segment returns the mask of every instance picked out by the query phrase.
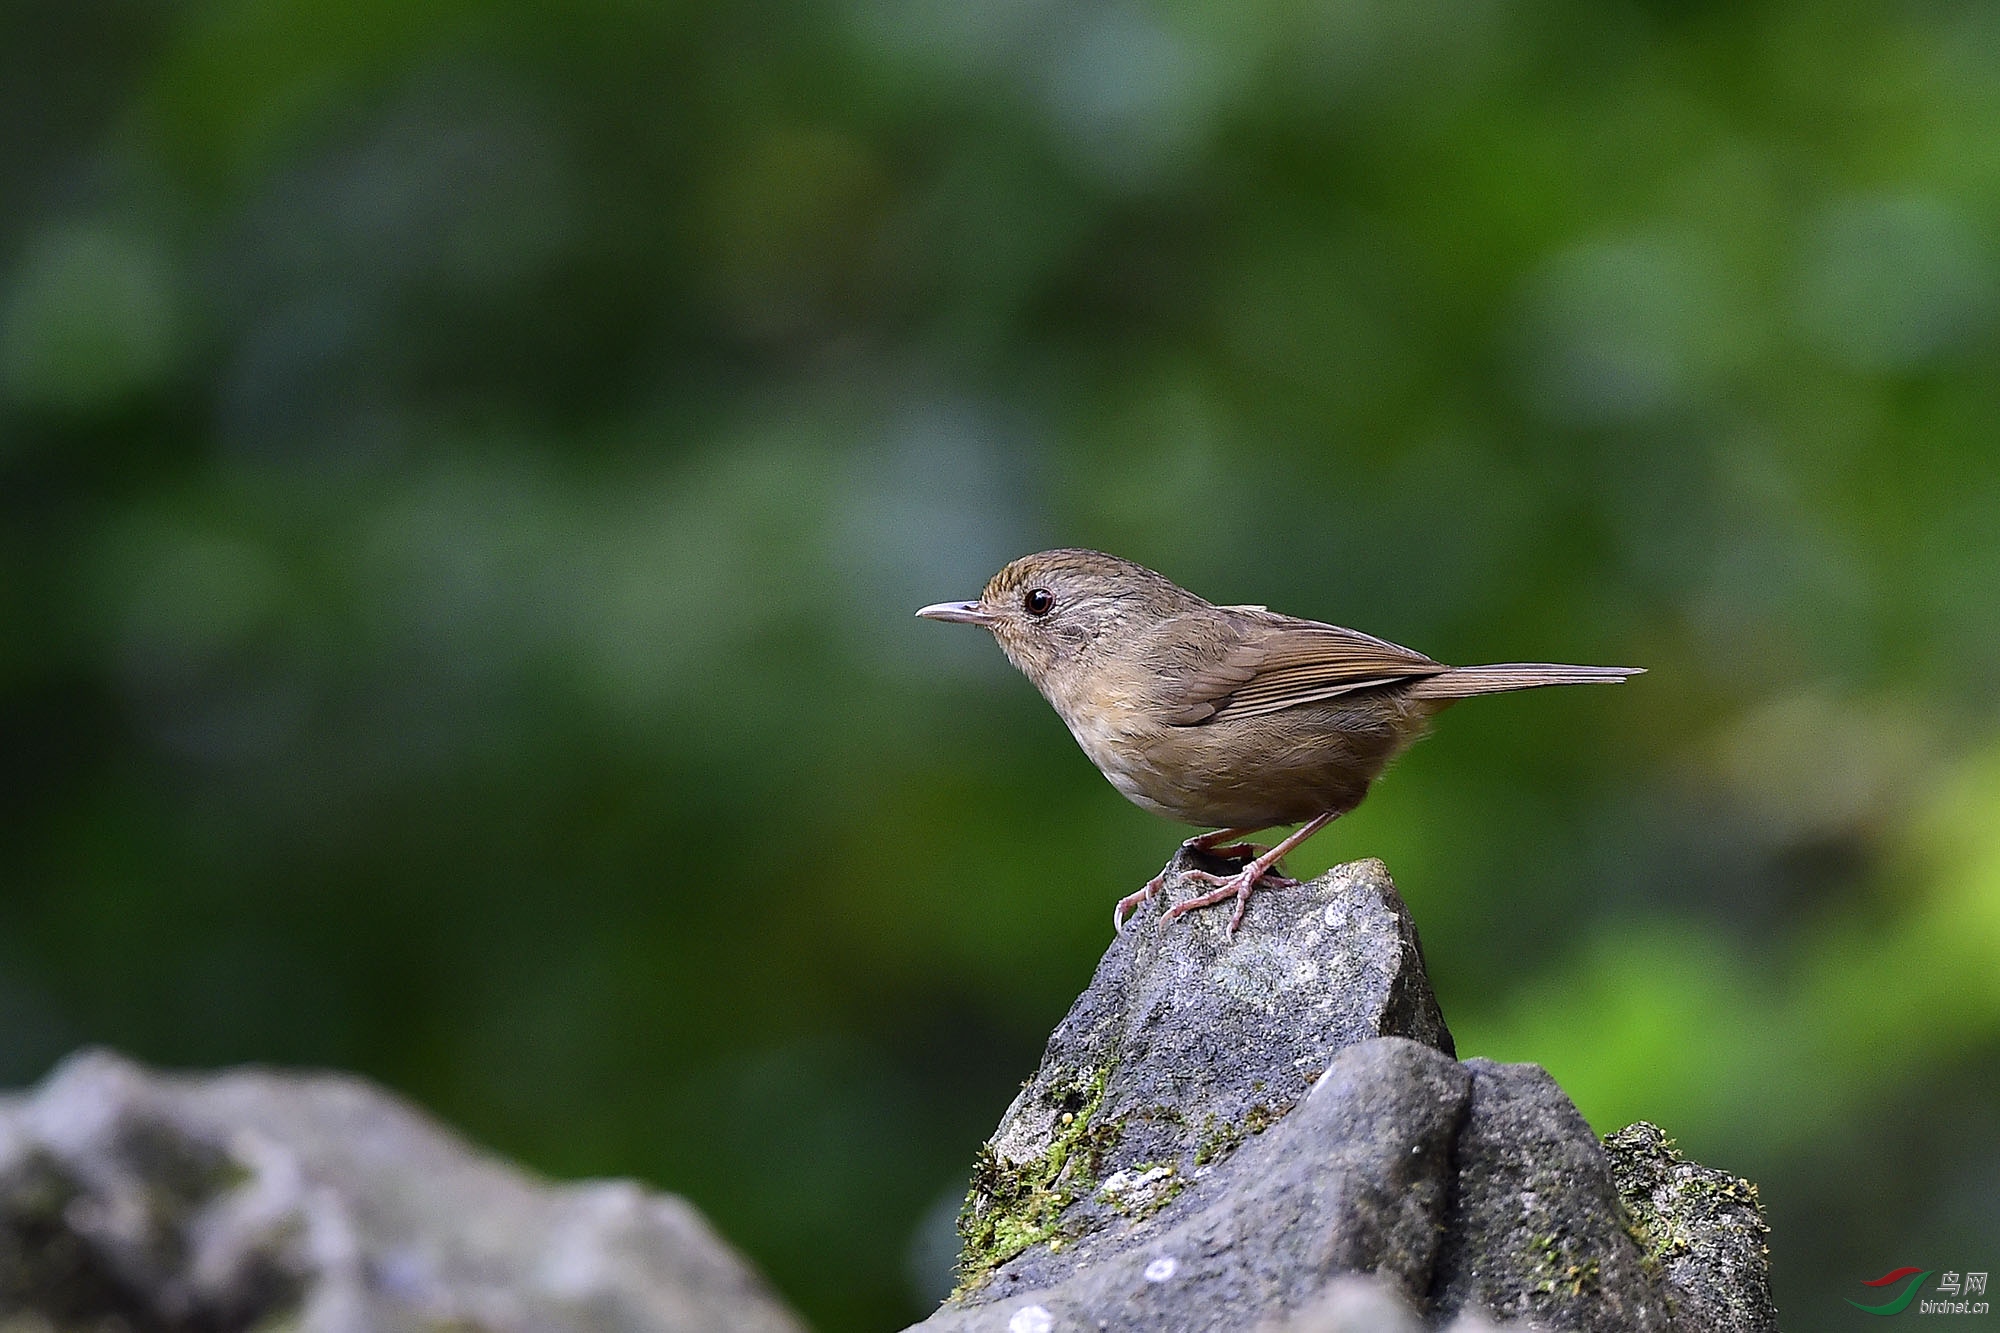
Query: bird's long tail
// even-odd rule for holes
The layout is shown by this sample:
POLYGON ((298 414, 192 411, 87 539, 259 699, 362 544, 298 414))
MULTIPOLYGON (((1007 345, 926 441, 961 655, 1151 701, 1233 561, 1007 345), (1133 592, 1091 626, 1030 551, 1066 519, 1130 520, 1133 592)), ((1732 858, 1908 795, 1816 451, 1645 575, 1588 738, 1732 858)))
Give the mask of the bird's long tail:
POLYGON ((1484 694, 1558 685, 1590 683, 1617 683, 1643 672, 1643 668, 1534 663, 1507 663, 1453 668, 1413 683, 1407 692, 1411 698, 1449 700, 1484 694))

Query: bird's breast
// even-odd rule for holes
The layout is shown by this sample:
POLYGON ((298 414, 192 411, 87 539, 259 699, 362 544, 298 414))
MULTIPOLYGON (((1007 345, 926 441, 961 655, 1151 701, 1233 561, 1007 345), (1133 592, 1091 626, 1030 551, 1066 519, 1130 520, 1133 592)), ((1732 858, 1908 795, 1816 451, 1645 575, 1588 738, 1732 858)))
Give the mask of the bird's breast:
POLYGON ((1330 810, 1346 810, 1359 802, 1391 756, 1418 733, 1418 720, 1392 708, 1349 705, 1295 710, 1272 716, 1177 727, 1156 721, 1144 706, 1058 708, 1083 751, 1116 788, 1139 807, 1175 821, 1202 826, 1266 827, 1302 821, 1330 810))
POLYGON ((1135 710, 1129 712, 1099 709, 1072 716, 1066 713, 1064 719, 1081 748, 1100 771, 1127 799, 1157 815, 1190 822, 1175 801, 1177 783, 1173 782, 1171 761, 1162 752, 1162 732, 1169 729, 1148 721, 1135 710))

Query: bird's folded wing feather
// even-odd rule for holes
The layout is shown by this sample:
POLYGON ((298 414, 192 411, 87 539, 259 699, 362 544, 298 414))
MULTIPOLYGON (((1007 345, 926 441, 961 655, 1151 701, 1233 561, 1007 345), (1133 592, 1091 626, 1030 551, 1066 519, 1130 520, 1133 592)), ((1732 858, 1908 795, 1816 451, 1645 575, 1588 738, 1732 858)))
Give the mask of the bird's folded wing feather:
POLYGON ((1221 608, 1229 613, 1218 622, 1215 618, 1177 618, 1162 625, 1152 656, 1164 679, 1162 703, 1171 724, 1184 726, 1268 714, 1369 688, 1437 675, 1448 668, 1413 650, 1350 629, 1240 608, 1221 608))

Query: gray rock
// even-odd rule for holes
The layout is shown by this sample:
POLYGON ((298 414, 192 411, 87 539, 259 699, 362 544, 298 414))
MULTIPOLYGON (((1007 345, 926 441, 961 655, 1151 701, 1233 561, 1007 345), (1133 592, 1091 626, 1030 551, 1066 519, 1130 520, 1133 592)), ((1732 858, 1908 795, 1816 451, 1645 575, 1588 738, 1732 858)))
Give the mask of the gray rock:
POLYGON ((1611 1176, 1609 1157, 1579 1112, 1546 1072, 1533 1065, 1501 1065, 1477 1058, 1462 1066, 1472 1078, 1471 1112, 1456 1142, 1457 1185, 1432 1291, 1440 1311, 1485 1310, 1499 1317, 1589 1333, 1655 1333, 1673 1327, 1664 1292, 1644 1263, 1611 1176))
MULTIPOLYGON (((1424 1324, 1412 1308, 1385 1284, 1367 1275, 1350 1275, 1335 1279, 1307 1308, 1294 1318, 1265 1325, 1258 1333, 1423 1333, 1424 1324)), ((1478 1313, 1459 1314, 1447 1327, 1446 1333, 1500 1333, 1500 1328, 1478 1313)), ((1526 1327, 1509 1324, 1510 1329, 1526 1327)))
MULTIPOLYGON (((979 1158, 962 1220, 961 1289, 921 1329, 939 1333, 1167 1330, 1405 1331, 1414 1319, 1471 1333, 1501 1319, 1580 1333, 1766 1333, 1763 1325, 1713 1323, 1683 1299, 1645 1243, 1709 1216, 1661 1204, 1657 1234, 1628 1217, 1611 1160, 1569 1100, 1539 1067, 1457 1060, 1424 972, 1414 927, 1379 861, 1338 867, 1308 885, 1259 895, 1236 940, 1225 941, 1220 910, 1161 928, 1150 911, 1117 939, 979 1158)), ((1728 1310, 1770 1306, 1762 1268, 1711 1261, 1693 1280, 1740 1288, 1714 1297, 1728 1310)), ((1647 1196, 1691 1178, 1655 1172, 1631 1188, 1647 1196)), ((1750 1208, 1731 1222, 1757 1223, 1754 1190, 1719 1196, 1750 1208)))
POLYGON ((1294 1318, 1266 1324, 1258 1333, 1423 1333, 1423 1324, 1412 1308, 1384 1284, 1364 1275, 1350 1275, 1336 1278, 1309 1306, 1294 1318))
POLYGON ((396 1333, 449 1328, 465 1333, 674 1330, 704 1333, 800 1333, 802 1326, 686 1202, 621 1181, 552 1186, 480 1154, 411 1108, 357 1078, 244 1070, 209 1076, 162 1076, 105 1053, 84 1053, 65 1062, 32 1096, 0 1102, 0 1309, 26 1328, 222 1333, 253 1328, 318 1333, 396 1333))
POLYGON ((1661 1270, 1669 1299, 1683 1328, 1708 1333, 1777 1333, 1777 1316, 1770 1297, 1768 1235, 1754 1184, 1684 1159, 1658 1127, 1640 1121, 1606 1138, 1614 1180, 1649 1263, 1661 1270))
POLYGON ((1322 1080, 1284 1122, 1190 1185, 1176 1202, 1119 1230, 1103 1229, 1049 1255, 1046 1245, 1004 1266, 959 1306, 948 1308, 921 1327, 935 1331, 1012 1333, 1046 1313, 1053 1329, 1155 1330, 1172 1333, 1253 1327, 1273 1312, 1305 1307, 1343 1273, 1372 1272, 1405 1300, 1421 1300, 1430 1279, 1451 1183, 1451 1146, 1457 1125, 1466 1113, 1471 1081, 1450 1057, 1403 1038, 1362 1041, 1337 1053, 1322 1080))
POLYGON ((1090 1237, 1094 1254, 1135 1237, 1188 1187, 1293 1109, 1341 1048, 1380 1035, 1405 1036, 1450 1053, 1452 1043, 1427 982, 1414 925, 1379 860, 1338 867, 1307 885, 1259 894, 1238 937, 1225 938, 1226 911, 1207 912, 1160 927, 1163 905, 1192 891, 1177 879, 1115 939, 1087 989, 1051 1037, 1040 1068, 1009 1108, 978 1160, 961 1230, 968 1244, 960 1266, 974 1289, 985 1273, 1006 1262, 1013 1280, 1039 1284, 1042 1275, 1070 1263, 1061 1253, 1090 1237))

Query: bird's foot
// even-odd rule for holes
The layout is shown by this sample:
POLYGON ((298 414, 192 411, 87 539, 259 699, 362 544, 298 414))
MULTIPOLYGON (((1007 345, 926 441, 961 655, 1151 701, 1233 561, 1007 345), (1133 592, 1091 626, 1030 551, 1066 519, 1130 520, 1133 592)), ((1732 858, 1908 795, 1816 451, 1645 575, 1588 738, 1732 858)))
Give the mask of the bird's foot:
MULTIPOLYGON (((1268 849, 1250 842, 1238 842, 1218 846, 1215 839, 1250 831, 1241 829, 1224 829, 1216 833, 1206 834, 1187 839, 1181 845, 1180 854, 1195 853, 1227 861, 1253 862, 1267 854, 1268 849)), ((1161 893, 1172 866, 1147 882, 1140 890, 1118 901, 1114 909, 1114 931, 1119 934, 1138 908, 1161 893)))
POLYGON ((1277 873, 1259 859, 1235 874, 1223 876, 1200 870, 1186 870, 1186 877, 1215 886, 1212 891, 1176 903, 1161 916, 1162 925, 1188 913, 1235 899, 1236 905, 1226 932, 1231 938, 1241 925, 1253 890, 1259 887, 1270 888, 1297 887, 1300 882, 1277 873))
MULTIPOLYGON (((1137 908, 1159 895, 1174 864, 1182 862, 1188 854, 1194 853, 1226 861, 1249 862, 1243 872, 1255 882, 1259 879, 1275 885, 1288 885, 1296 882, 1268 873, 1276 856, 1268 849, 1246 841, 1229 843, 1225 840, 1256 831, 1254 826, 1221 829, 1189 838, 1182 843, 1174 863, 1146 883, 1139 891, 1120 900, 1114 908, 1114 931, 1120 933, 1137 908)), ((1190 869, 1186 873, 1201 876, 1210 882, 1221 883, 1219 878, 1207 872, 1190 869)), ((1168 920, 1191 907, 1182 905, 1162 918, 1168 920)), ((1235 919, 1240 922, 1242 913, 1240 907, 1235 919)))

